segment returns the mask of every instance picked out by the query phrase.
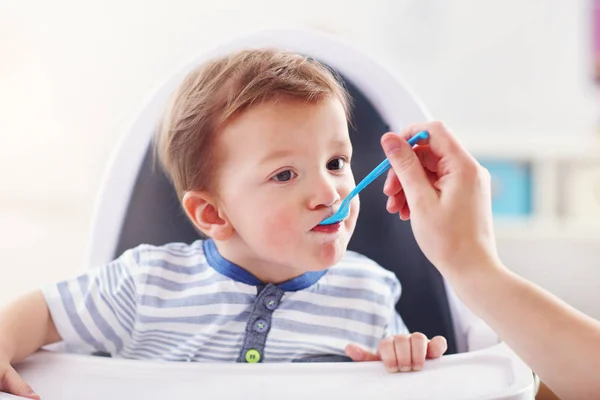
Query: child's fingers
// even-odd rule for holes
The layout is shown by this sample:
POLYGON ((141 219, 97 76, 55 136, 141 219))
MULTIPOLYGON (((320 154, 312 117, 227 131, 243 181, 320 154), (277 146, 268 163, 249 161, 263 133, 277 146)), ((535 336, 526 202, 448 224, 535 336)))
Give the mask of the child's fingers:
POLYGON ((427 353, 428 343, 428 339, 424 334, 420 333, 413 333, 410 337, 412 360, 412 371, 418 371, 423 368, 427 353))
POLYGON ((385 367, 388 372, 393 373, 398 372, 398 365, 396 357, 394 342, 394 337, 390 336, 382 340, 379 345, 378 352, 385 367))
POLYGON ((410 339, 410 335, 397 335, 393 337, 394 339, 394 344, 398 368, 400 372, 407 372, 412 370, 412 356, 410 339))
POLYGON ((9 366, 7 370, 3 374, 1 382, 1 390, 6 391, 17 396, 25 397, 27 398, 39 400, 40 398, 33 390, 18 374, 13 368, 9 366))
POLYGON ((433 359, 441 357, 447 350, 447 342, 445 338, 441 336, 436 336, 430 340, 427 350, 427 359, 433 359))
POLYGON ((373 361, 377 361, 381 360, 380 355, 374 354, 367 350, 356 344, 353 343, 346 346, 345 351, 346 355, 356 362, 373 361))

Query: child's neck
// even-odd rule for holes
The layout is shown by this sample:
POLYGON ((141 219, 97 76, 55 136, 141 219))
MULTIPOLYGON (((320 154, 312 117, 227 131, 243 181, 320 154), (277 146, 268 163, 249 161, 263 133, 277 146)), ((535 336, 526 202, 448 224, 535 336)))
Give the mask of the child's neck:
POLYGON ((271 263, 259 257, 244 244, 236 243, 235 240, 219 241, 214 241, 220 255, 227 260, 239 266, 253 275, 262 282, 266 283, 279 284, 295 278, 307 272, 299 268, 287 265, 271 263))

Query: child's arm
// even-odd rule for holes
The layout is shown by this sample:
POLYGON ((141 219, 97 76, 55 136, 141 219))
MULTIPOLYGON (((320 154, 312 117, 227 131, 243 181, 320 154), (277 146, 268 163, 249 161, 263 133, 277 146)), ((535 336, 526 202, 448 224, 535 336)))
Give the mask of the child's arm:
POLYGON ((18 299, 0 312, 0 390, 9 392, 13 394, 34 399, 38 398, 31 389, 18 375, 12 368, 11 364, 21 361, 44 345, 56 342, 61 340, 50 314, 44 297, 41 291, 35 291, 18 299))
POLYGON ((44 345, 60 341, 61 339, 52 319, 42 292, 38 290, 24 296, 15 301, 4 309, 0 311, 0 356, 4 359, 8 358, 11 363, 16 363, 22 360, 37 350, 44 345))

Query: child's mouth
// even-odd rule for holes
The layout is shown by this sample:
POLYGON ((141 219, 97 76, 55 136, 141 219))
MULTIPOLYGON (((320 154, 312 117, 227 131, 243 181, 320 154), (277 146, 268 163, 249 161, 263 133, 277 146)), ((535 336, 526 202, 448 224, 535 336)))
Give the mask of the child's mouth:
POLYGON ((338 222, 338 223, 326 225, 318 225, 314 227, 311 231, 315 232, 326 233, 333 233, 337 232, 340 228, 341 226, 341 222, 338 222))

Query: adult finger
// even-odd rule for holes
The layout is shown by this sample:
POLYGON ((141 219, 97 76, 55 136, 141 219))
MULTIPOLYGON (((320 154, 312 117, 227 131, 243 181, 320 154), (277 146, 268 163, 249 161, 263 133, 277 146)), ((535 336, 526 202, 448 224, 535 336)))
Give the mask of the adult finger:
POLYGON ((398 135, 390 133, 383 136, 381 142, 384 150, 396 175, 401 183, 408 202, 413 205, 419 205, 423 202, 431 201, 435 195, 435 193, 428 180, 424 169, 419 159, 407 141, 398 135))

